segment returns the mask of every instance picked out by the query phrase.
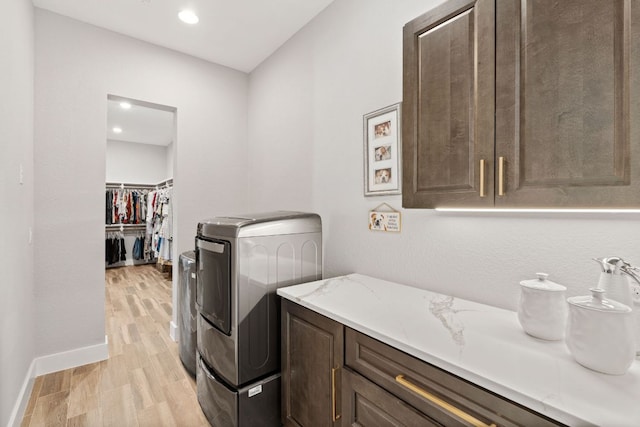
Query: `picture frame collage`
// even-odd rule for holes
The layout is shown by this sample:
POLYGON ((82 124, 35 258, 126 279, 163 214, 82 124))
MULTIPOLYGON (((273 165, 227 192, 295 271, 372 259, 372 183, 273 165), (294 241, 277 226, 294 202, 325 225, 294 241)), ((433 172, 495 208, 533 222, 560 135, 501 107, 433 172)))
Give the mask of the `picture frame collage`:
POLYGON ((370 196, 401 194, 401 145, 400 128, 401 104, 397 103, 367 114, 363 115, 364 151, 364 196, 370 196))

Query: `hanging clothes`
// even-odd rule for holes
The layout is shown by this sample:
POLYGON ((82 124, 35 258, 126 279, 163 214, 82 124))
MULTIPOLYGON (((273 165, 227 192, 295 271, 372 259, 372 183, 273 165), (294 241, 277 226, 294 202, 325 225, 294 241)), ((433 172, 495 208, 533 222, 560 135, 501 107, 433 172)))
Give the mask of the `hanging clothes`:
POLYGON ((132 256, 134 260, 141 260, 145 259, 146 261, 144 249, 145 243, 145 238, 142 236, 137 236, 134 243, 132 252, 132 256))
POLYGON ((110 233, 105 240, 105 262, 109 265, 115 264, 122 261, 126 261, 126 251, 124 237, 122 233, 110 233))
POLYGON ((121 235, 120 239, 119 237, 120 253, 120 261, 126 261, 126 252, 124 236, 121 235))
POLYGON ((160 237, 162 240, 162 246, 159 250, 159 259, 166 261, 172 261, 172 242, 173 238, 172 225, 173 221, 172 198, 172 187, 165 190, 164 199, 161 210, 161 221, 159 233, 160 237))
MULTIPOLYGON (((110 234, 105 239, 105 261, 109 266, 126 260, 127 255, 138 261, 153 262, 159 260, 163 262, 171 260, 173 234, 172 229, 172 188, 168 186, 163 188, 152 190, 142 187, 133 189, 133 185, 128 184, 126 189, 122 183, 117 188, 111 184, 107 184, 105 195, 105 225, 121 224, 126 225, 144 225, 145 231, 135 239, 128 255, 125 247, 125 240, 123 234, 110 234)), ((132 240, 127 239, 130 246, 132 240)), ((127 229, 128 234, 133 229, 127 229)))
POLYGON ((106 198, 105 202, 106 208, 106 214, 105 223, 108 225, 112 224, 113 216, 112 209, 113 211, 113 206, 112 202, 113 198, 113 190, 106 189, 106 198))
POLYGON ((171 261, 172 255, 172 245, 173 235, 172 224, 173 220, 172 199, 172 187, 168 187, 150 192, 147 199, 146 234, 147 242, 145 248, 145 254, 150 253, 161 262, 166 262, 171 261))
POLYGON ((146 203, 148 192, 146 189, 131 189, 121 188, 119 189, 107 189, 105 201, 106 207, 106 224, 143 224, 146 214, 146 203))

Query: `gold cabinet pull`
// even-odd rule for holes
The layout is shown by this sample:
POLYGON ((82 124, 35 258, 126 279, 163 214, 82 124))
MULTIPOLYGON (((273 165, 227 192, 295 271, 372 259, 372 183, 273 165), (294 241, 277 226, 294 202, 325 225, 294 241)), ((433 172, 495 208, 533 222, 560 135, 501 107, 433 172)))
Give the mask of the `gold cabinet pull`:
POLYGON ((480 167, 480 183, 479 188, 480 186, 479 195, 481 197, 486 197, 485 180, 485 175, 486 163, 485 159, 481 159, 479 167, 480 167))
POLYGON ((395 377, 397 382, 411 391, 428 400, 441 408, 476 427, 498 427, 493 423, 488 425, 469 414, 428 392, 422 389, 404 378, 404 375, 400 374, 395 377))
POLYGON ((504 177, 505 157, 500 156, 502 157, 499 157, 498 168, 498 196, 503 196, 505 195, 504 184, 504 177))
POLYGON ((331 372, 332 378, 332 418, 333 422, 335 422, 341 418, 341 414, 337 414, 337 408, 336 385, 336 372, 337 372, 339 368, 332 368, 331 372))

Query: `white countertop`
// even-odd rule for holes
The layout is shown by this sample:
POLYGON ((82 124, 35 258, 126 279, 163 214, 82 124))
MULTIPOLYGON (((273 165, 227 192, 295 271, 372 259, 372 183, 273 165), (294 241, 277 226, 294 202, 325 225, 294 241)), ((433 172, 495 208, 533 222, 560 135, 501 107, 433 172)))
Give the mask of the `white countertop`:
POLYGON ((640 361, 636 360, 628 372, 621 376, 606 375, 585 368, 574 361, 563 341, 550 342, 531 337, 522 330, 515 312, 357 274, 344 276, 277 289, 277 294, 414 356, 556 420, 572 426, 598 425, 607 427, 640 426, 640 361))

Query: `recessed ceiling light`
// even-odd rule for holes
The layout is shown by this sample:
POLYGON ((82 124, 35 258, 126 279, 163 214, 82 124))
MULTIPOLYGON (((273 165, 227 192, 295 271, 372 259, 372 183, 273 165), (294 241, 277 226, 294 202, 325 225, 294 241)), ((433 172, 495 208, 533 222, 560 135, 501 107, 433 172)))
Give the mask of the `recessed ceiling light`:
POLYGON ((195 24, 199 22, 199 19, 197 15, 191 10, 182 10, 178 15, 180 19, 184 22, 188 24, 195 24))
POLYGON ((121 102, 120 104, 121 108, 126 109, 130 109, 132 105, 128 102, 121 102))
POLYGON ((119 127, 115 127, 111 130, 115 133, 118 134, 122 132, 122 128, 119 127))

